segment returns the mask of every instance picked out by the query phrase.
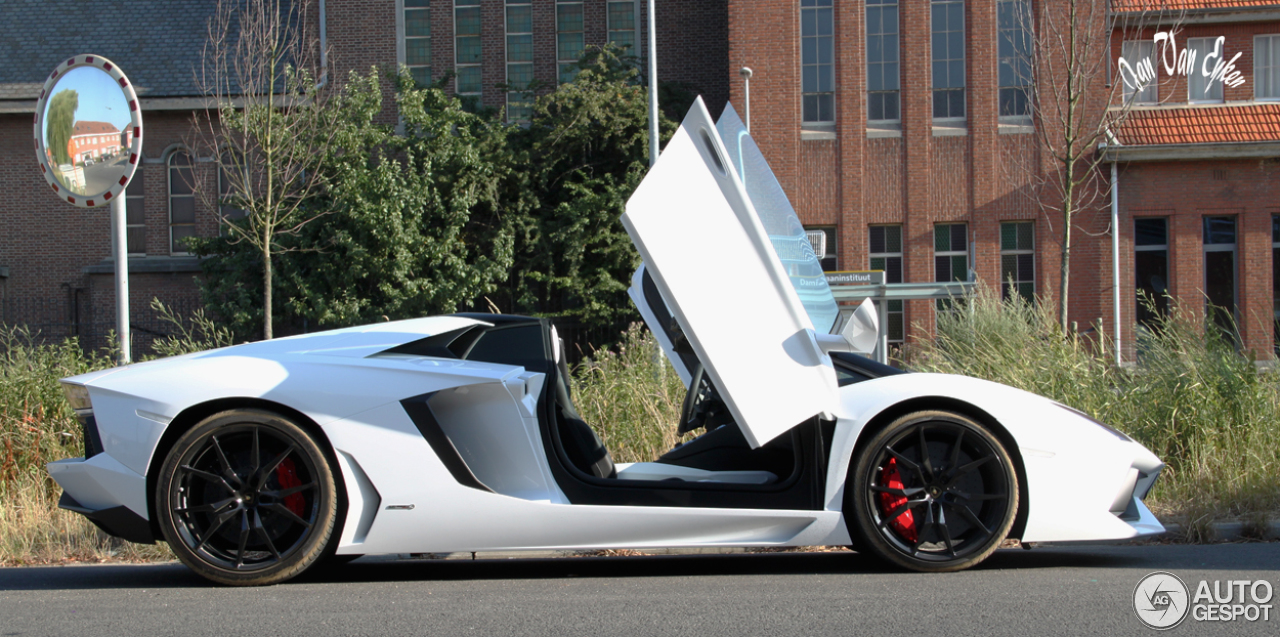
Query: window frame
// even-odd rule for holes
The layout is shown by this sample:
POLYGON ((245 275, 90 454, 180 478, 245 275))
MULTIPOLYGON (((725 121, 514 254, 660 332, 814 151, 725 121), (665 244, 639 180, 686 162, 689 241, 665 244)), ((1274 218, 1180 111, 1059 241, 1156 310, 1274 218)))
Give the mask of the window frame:
POLYGON ((801 128, 827 130, 834 128, 836 116, 836 103, 835 44, 835 16, 833 0, 801 0, 800 4, 801 102, 801 128), (806 14, 814 16, 814 34, 805 34, 806 14), (828 33, 823 35, 820 15, 823 11, 830 16, 828 33), (810 98, 814 98, 815 119, 809 119, 807 104, 810 98), (807 74, 812 67, 816 86, 806 87, 807 74), (807 57, 808 41, 813 41, 814 60, 807 57), (830 83, 829 90, 823 91, 824 68, 830 83), (827 45, 828 62, 822 62, 824 41, 827 45), (823 117, 824 104, 830 108, 829 117, 823 117))
MULTIPOLYGON (((882 270, 885 274, 885 283, 900 283, 905 280, 904 263, 904 229, 902 224, 873 224, 868 227, 868 267, 872 270, 882 270), (883 229, 886 235, 881 242, 885 250, 878 252, 873 251, 875 243, 874 235, 877 229, 883 229), (897 252, 886 249, 891 246, 887 234, 889 229, 896 229, 898 234, 897 252), (898 259, 896 277, 892 276, 889 259, 898 259), (883 267, 876 268, 876 259, 884 259, 883 267)), ((890 299, 875 302, 879 310, 879 303, 885 303, 884 314, 886 318, 884 329, 889 346, 901 347, 905 341, 905 302, 900 299, 890 299), (891 320, 894 315, 899 319, 898 326, 901 332, 895 336, 891 331, 891 320)))
MULTIPOLYGON (((931 67, 930 65, 932 121, 937 125, 944 126, 963 126, 967 121, 968 112, 967 103, 967 21, 965 0, 930 0, 931 67), (956 34, 960 41, 960 58, 947 57, 940 59, 933 43, 940 34, 956 34), (958 31, 947 28, 939 31, 934 16, 935 9, 941 5, 947 5, 948 15, 952 7, 959 7, 960 23, 958 31), (937 67, 940 63, 948 66, 947 79, 952 81, 950 65, 958 62, 960 66, 960 86, 938 87, 937 67), (938 117, 938 93, 956 93, 960 95, 959 103, 961 111, 959 116, 952 112, 949 105, 945 115, 938 117)), ((945 35, 949 48, 952 35, 945 35)), ((950 105, 951 98, 947 97, 950 105)))
POLYGON ((1229 252, 1232 256, 1232 284, 1230 317, 1235 325, 1239 325, 1239 313, 1240 299, 1239 295, 1240 279, 1240 264, 1238 248, 1240 239, 1239 215, 1233 214, 1204 214, 1202 220, 1203 288, 1206 298, 1206 313, 1208 314, 1213 307, 1217 307, 1209 296, 1210 291, 1216 287, 1211 288, 1209 279, 1210 275, 1209 255, 1229 252), (1209 222, 1214 219, 1230 219, 1232 224, 1232 235, 1233 241, 1229 243, 1209 243, 1209 222))
POLYGON ((191 152, 185 149, 179 149, 169 153, 165 160, 167 176, 167 192, 168 234, 169 238, 168 247, 169 256, 190 256, 190 251, 174 249, 178 246, 174 236, 174 227, 190 227, 190 237, 196 236, 196 213, 195 188, 196 176, 195 171, 196 159, 191 152), (191 222, 174 223, 174 199, 189 199, 191 203, 191 222), (190 172, 191 182, 187 185, 191 192, 185 193, 174 193, 175 176, 173 171, 186 169, 190 172), (175 167, 174 160, 180 156, 188 157, 189 162, 185 168, 175 167))
POLYGON ((138 165, 132 178, 126 187, 124 195, 126 210, 126 253, 128 257, 143 257, 147 256, 146 241, 145 176, 141 157, 139 157, 138 165), (131 205, 137 205, 141 218, 141 223, 134 223, 130 221, 129 216, 131 205), (131 239, 133 230, 140 231, 141 236, 137 246, 131 239), (138 246, 142 250, 133 250, 138 246))
MULTIPOLYGON (((1115 79, 1121 83, 1121 92, 1123 103, 1127 103, 1132 99, 1134 105, 1150 105, 1159 103, 1159 64, 1153 62, 1152 67, 1157 75, 1148 84, 1140 90, 1131 89, 1119 76, 1115 79)), ((1154 53, 1154 42, 1150 40, 1126 40, 1121 42, 1121 56, 1132 68, 1136 67, 1133 59, 1141 59, 1143 50, 1147 50, 1146 59, 1152 61, 1154 53), (1125 53, 1126 49, 1130 48, 1137 47, 1137 58, 1125 53)))
POLYGON ((585 5, 583 0, 555 0, 556 57, 556 81, 557 85, 569 83, 575 79, 579 70, 576 66, 586 49, 585 28, 585 5), (561 31, 560 12, 562 7, 568 7, 574 5, 578 7, 581 19, 578 31, 561 31), (578 34, 582 40, 578 55, 572 59, 562 58, 561 54, 563 47, 561 41, 562 36, 578 34), (572 75, 566 78, 565 67, 572 65, 572 75))
MULTIPOLYGON (((873 2, 869 1, 864 4, 864 20, 866 28, 867 51, 866 66, 867 120, 869 128, 883 128, 896 129, 900 128, 902 115, 901 92, 901 5, 899 0, 883 0, 873 2), (891 7, 894 16, 895 30, 891 33, 885 31, 871 32, 870 12, 874 8, 882 12, 891 7), (895 118, 872 118, 872 100, 876 97, 893 95, 895 118), (882 43, 892 39, 895 59, 890 63, 883 54, 880 61, 872 61, 870 41, 873 37, 882 38, 882 43), (892 85, 897 88, 873 90, 871 84, 872 73, 871 68, 873 64, 881 65, 881 86, 887 86, 884 70, 892 65, 894 71, 892 85)), ((877 27, 883 28, 883 16, 877 27)), ((881 103, 881 115, 886 111, 881 103)))
POLYGON ((1031 52, 1035 39, 1028 26, 1032 10, 1031 0, 997 0, 997 107, 1000 124, 1031 125, 1034 109, 1033 103, 1034 70, 1031 52), (1024 94, 1025 113, 1005 113, 1005 91, 1020 91, 1024 94), (1014 25, 1009 27, 1002 26, 1000 9, 1005 6, 1012 6, 1014 25), (1013 49, 1010 56, 1001 55, 1000 49, 1006 43, 1006 34, 1011 34, 1007 39, 1013 49), (1002 77, 1002 69, 1009 66, 1013 84, 1006 84, 1002 77), (1027 46, 1025 51, 1018 51, 1019 40, 1027 46))
POLYGON ((1195 70, 1187 74, 1187 100, 1189 104, 1218 104, 1225 103, 1225 92, 1222 79, 1205 78, 1201 71, 1204 59, 1214 48, 1217 37, 1203 37, 1199 38, 1187 38, 1186 45, 1189 59, 1191 51, 1196 51, 1195 63, 1195 70), (1205 82, 1210 89, 1216 85, 1216 91, 1211 92, 1211 96, 1216 93, 1217 97, 1204 97, 1204 91, 1195 91, 1197 82, 1205 82), (1196 46, 1201 44, 1208 46, 1204 52, 1196 50, 1196 46))
POLYGON ((631 33, 631 45, 623 45, 627 50, 629 55, 638 56, 638 27, 640 22, 639 15, 639 0, 606 0, 605 6, 606 14, 606 33, 607 41, 618 44, 614 37, 614 33, 631 33), (632 24, 631 29, 618 29, 614 27, 612 6, 630 4, 632 8, 631 16, 632 24))
POLYGON ((401 15, 400 36, 403 53, 402 62, 416 81, 422 84, 430 84, 433 74, 431 4, 431 0, 401 0, 401 15), (416 35, 409 35, 409 11, 420 11, 425 12, 428 35, 424 36, 416 35), (424 42, 427 59, 427 64, 410 62, 409 58, 410 44, 411 40, 424 42), (415 69, 426 69, 426 83, 414 73, 415 69))
POLYGON ((1254 84, 1254 98, 1258 101, 1275 101, 1280 100, 1280 34, 1260 34, 1254 36, 1254 72, 1253 76, 1254 84), (1259 45, 1264 40, 1268 42, 1268 53, 1271 59, 1270 64, 1262 65, 1262 56, 1258 55, 1259 45), (1270 95, 1261 95, 1260 91, 1265 84, 1258 79, 1267 74, 1265 85, 1269 85, 1270 95))
MULTIPOLYGON (((1140 325, 1146 326, 1148 322, 1141 319, 1145 311, 1143 301, 1137 292, 1142 288, 1141 281, 1138 277, 1137 253, 1144 252, 1163 252, 1165 280, 1165 292, 1168 293, 1169 285, 1169 218, 1165 216, 1145 216, 1141 217, 1134 217, 1134 243, 1135 261, 1134 265, 1135 301, 1135 321, 1140 325), (1164 242, 1160 244, 1139 244, 1137 226, 1140 221, 1152 221, 1157 219, 1164 224, 1164 242)), ((1167 300, 1158 297, 1155 299, 1160 316, 1168 316, 1167 300)), ((1160 317, 1152 316, 1150 320, 1155 321, 1160 317)))
MULTIPOLYGON (((1015 257, 1013 285, 1018 286, 1016 292, 1029 302, 1034 302, 1036 298, 1036 277, 1035 226, 1034 221, 1025 220, 1000 221, 1001 291, 1002 300, 1008 300, 1010 296, 1008 286, 1010 280, 1004 277, 1005 267, 1004 263, 1005 257, 1010 256, 1015 257), (1030 247, 1022 247, 1006 248, 1004 242, 1005 226, 1024 226, 1030 226, 1030 247), (1030 256, 1030 279, 1021 278, 1021 260, 1015 258, 1021 256, 1030 256), (1031 295, 1024 294, 1020 286, 1028 283, 1031 287, 1031 295)), ((1020 235, 1015 227, 1015 246, 1020 235)))
POLYGON ((528 123, 532 116, 532 93, 527 90, 534 78, 533 45, 533 0, 504 0, 503 9, 505 54, 504 77, 509 89, 512 85, 511 71, 513 66, 527 66, 529 81, 521 90, 509 90, 505 93, 506 119, 507 123, 528 123), (529 12, 529 31, 512 32, 511 28, 510 11, 513 7, 527 7, 529 12), (512 61, 511 52, 511 36, 529 36, 529 60, 512 61))
POLYGON ((453 0, 453 17, 454 71, 456 75, 454 79, 454 94, 469 108, 479 107, 482 103, 483 97, 483 17, 481 0, 453 0), (480 42, 479 59, 473 62, 459 62, 460 40, 463 38, 475 38, 480 42), (478 24, 479 32, 475 34, 459 35, 459 12, 475 10, 479 17, 478 24), (480 74, 479 89, 474 91, 462 91, 462 79, 465 71, 469 74, 473 71, 480 74))

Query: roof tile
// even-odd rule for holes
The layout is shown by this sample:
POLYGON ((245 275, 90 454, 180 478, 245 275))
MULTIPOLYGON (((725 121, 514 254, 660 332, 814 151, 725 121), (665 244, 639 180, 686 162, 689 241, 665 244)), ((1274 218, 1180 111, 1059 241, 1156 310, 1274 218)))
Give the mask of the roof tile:
POLYGON ((1151 145, 1280 141, 1280 102, 1269 104, 1253 104, 1238 106, 1160 108, 1132 111, 1119 131, 1120 141, 1126 145, 1151 145))

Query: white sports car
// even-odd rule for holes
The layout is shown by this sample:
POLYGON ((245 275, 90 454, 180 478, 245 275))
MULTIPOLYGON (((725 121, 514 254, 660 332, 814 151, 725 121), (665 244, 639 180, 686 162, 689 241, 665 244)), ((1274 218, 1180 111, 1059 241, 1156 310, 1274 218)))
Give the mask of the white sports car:
POLYGON ((840 315, 794 212, 732 108, 714 125, 700 99, 629 202, 623 221, 643 259, 630 294, 688 388, 679 429, 707 431, 650 462, 617 465, 572 404, 560 339, 549 320, 507 315, 463 314, 398 321, 260 342, 95 372, 62 381, 84 425, 85 457, 53 462, 47 468, 65 492, 60 506, 87 516, 109 533, 136 542, 166 541, 186 565, 212 581, 242 585, 280 583, 333 556, 495 550, 739 546, 850 545, 912 570, 949 571, 974 566, 1010 537, 1029 542, 1132 538, 1164 531, 1142 501, 1164 465, 1129 437, 1046 398, 975 378, 909 373, 860 357, 877 341, 874 314, 866 303, 839 329, 840 315))

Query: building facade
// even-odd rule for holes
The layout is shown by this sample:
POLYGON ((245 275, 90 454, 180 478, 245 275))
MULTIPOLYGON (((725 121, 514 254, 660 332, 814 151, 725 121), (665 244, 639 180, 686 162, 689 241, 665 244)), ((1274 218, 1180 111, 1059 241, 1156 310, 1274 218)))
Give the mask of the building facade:
MULTIPOLYGON (((730 67, 750 67, 752 131, 808 228, 824 230, 838 257, 831 266, 839 270, 884 269, 889 283, 981 279, 1009 294, 1057 295, 1061 265, 1061 222, 1038 206, 1030 194, 1046 164, 1031 168, 1019 158, 1043 156, 1031 101, 1027 23, 1013 16, 1066 11, 1068 0, 767 0, 729 2, 730 67)), ((1133 360, 1134 326, 1141 316, 1137 290, 1168 291, 1183 301, 1220 304, 1237 317, 1244 346, 1263 358, 1273 358, 1276 260, 1268 248, 1280 196, 1280 113, 1276 49, 1280 27, 1280 3, 1248 0, 1176 0, 1156 3, 1128 0, 1098 3, 1112 29, 1112 61, 1134 52, 1125 41, 1126 19, 1143 18, 1142 41, 1174 25, 1176 46, 1210 52, 1217 36, 1225 36, 1225 61, 1233 58, 1243 84, 1223 88, 1223 79, 1169 78, 1161 68, 1151 86, 1162 93, 1141 98, 1104 158, 1118 163, 1121 336, 1126 359, 1133 360)), ((1114 333, 1110 210, 1105 190, 1098 204, 1075 217, 1069 293, 1071 322, 1114 333)), ((932 327, 937 306, 931 301, 889 301, 889 338, 898 343, 932 327)), ((1096 94, 1106 100, 1115 77, 1096 75, 1096 94)), ((1158 67, 1159 47, 1138 50, 1158 67)), ((734 82, 731 99, 742 102, 745 87, 734 82)))
MULTIPOLYGON (((1025 59, 1029 40, 1018 12, 1063 12, 1067 0, 657 0, 659 79, 677 81, 703 95, 714 115, 729 98, 743 110, 746 93, 739 69, 750 67, 750 128, 804 222, 823 242, 827 270, 884 270, 889 283, 981 279, 1009 294, 1056 295, 1059 287, 1061 226, 1031 195, 1045 165, 1025 59)), ((1120 333, 1127 359, 1133 360, 1135 326, 1150 320, 1138 291, 1224 307, 1239 326, 1241 345, 1265 359, 1275 356, 1280 272, 1280 4, 1273 0, 1075 0, 1104 8, 1111 60, 1150 61, 1151 81, 1136 90, 1119 90, 1119 66, 1096 79, 1095 96, 1132 100, 1132 112, 1111 143, 1097 148, 1105 163, 1101 199, 1075 217, 1069 294, 1071 322, 1115 333, 1112 263, 1120 263, 1120 333), (1173 50, 1229 61, 1234 67, 1214 78, 1165 70, 1156 33, 1173 29, 1173 50), (1119 224, 1111 228, 1110 165, 1115 164, 1119 224), (1113 256, 1112 230, 1119 233, 1118 260, 1113 256)), ((184 146, 199 95, 192 82, 214 0, 130 3, 131 15, 121 15, 109 1, 15 0, 0 7, 0 181, 9 195, 0 209, 0 320, 99 331, 111 321, 113 271, 106 215, 71 208, 46 195, 30 152, 30 117, 44 73, 72 53, 91 50, 113 59, 131 74, 145 112, 144 160, 127 195, 134 322, 145 322, 151 297, 195 307, 197 261, 183 252, 182 237, 218 233, 217 216, 184 185, 190 179, 215 179, 184 146), (132 43, 87 41, 78 33, 127 31, 139 18, 167 36, 132 43), (64 29, 60 24, 94 25, 94 29, 64 29), (64 20, 39 19, 53 11, 64 20)), ((314 31, 329 49, 335 73, 404 67, 420 81, 446 80, 447 88, 478 106, 502 108, 513 123, 528 117, 528 96, 572 77, 573 62, 586 46, 615 42, 644 57, 647 44, 645 0, 311 0, 314 31)), ((931 301, 892 301, 886 307, 890 340, 900 344, 933 327, 937 305, 931 301)))
MULTIPOLYGON (((24 324, 51 337, 77 335, 97 347, 114 327, 114 266, 108 210, 79 210, 49 195, 31 149, 32 117, 42 84, 50 71, 73 54, 94 53, 115 61, 130 76, 144 113, 143 159, 126 193, 131 312, 136 349, 167 329, 149 305, 155 297, 185 313, 199 307, 199 261, 185 250, 183 238, 218 234, 218 216, 190 185, 199 182, 208 192, 219 186, 208 159, 191 153, 193 115, 205 105, 194 79, 217 0, 146 0, 122 4, 105 0, 14 0, 0 3, 0 190, 8 194, 0 204, 0 323, 24 324), (96 38, 88 33, 148 33, 154 36, 135 38, 96 38)), ((328 50, 335 77, 377 66, 387 78, 403 65, 421 82, 448 78, 447 88, 478 106, 505 108, 512 122, 527 117, 529 95, 571 79, 577 58, 587 46, 616 42, 642 58, 647 52, 647 15, 643 0, 297 0, 307 5, 307 28, 328 50)), ((722 105, 727 98, 727 8, 722 0, 659 0, 657 17, 661 80, 679 83, 722 105)), ((94 159, 120 143, 118 131, 93 130, 74 140, 69 154, 94 159)), ((394 121, 392 106, 384 116, 394 121)))

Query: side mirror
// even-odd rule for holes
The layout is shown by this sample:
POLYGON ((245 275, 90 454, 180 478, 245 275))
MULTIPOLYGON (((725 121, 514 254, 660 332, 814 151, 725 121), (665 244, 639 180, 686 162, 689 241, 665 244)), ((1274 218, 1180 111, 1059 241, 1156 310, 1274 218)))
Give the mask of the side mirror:
POLYGON ((841 332, 841 336, 847 342, 854 352, 869 354, 875 350, 879 337, 879 330, 878 313, 871 299, 865 299, 849 318, 841 332))

